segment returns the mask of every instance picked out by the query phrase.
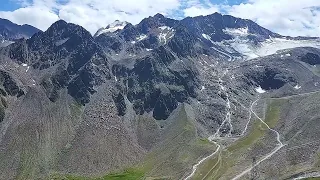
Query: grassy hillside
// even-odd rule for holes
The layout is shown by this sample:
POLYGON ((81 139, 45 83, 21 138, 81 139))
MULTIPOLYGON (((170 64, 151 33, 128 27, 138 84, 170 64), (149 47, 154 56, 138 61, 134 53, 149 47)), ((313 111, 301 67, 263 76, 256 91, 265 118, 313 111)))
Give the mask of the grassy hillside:
MULTIPOLYGON (((240 172, 246 168, 250 167, 252 163, 252 159, 249 158, 249 155, 253 149, 258 148, 256 147, 265 148, 262 142, 263 139, 270 136, 269 131, 265 125, 260 121, 254 117, 252 117, 252 125, 248 133, 245 137, 241 138, 231 145, 226 147, 222 150, 214 157, 208 160, 203 164, 200 167, 193 179, 227 179, 231 178, 238 172, 240 172)), ((268 105, 265 122, 273 129, 276 125, 280 116, 280 106, 285 102, 282 100, 269 101, 268 105)), ((258 155, 257 161, 261 158, 263 154, 262 153, 258 155)))
POLYGON ((171 119, 169 117, 170 124, 163 134, 163 141, 155 147, 150 152, 141 163, 129 169, 123 171, 112 173, 106 176, 93 178, 68 175, 52 175, 49 179, 62 180, 117 180, 158 179, 178 179, 189 174, 191 172, 192 166, 202 158, 210 154, 215 151, 215 145, 204 139, 198 137, 195 127, 193 123, 192 115, 190 115, 190 111, 186 105, 183 105, 178 108, 171 119))

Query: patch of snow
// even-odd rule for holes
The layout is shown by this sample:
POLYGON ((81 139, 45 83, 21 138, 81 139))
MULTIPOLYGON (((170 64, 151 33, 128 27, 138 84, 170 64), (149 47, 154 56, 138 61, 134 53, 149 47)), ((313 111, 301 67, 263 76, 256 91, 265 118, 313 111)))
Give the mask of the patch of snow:
POLYGON ((30 68, 30 66, 27 66, 26 72, 28 72, 30 68))
POLYGON ((135 41, 131 41, 131 44, 135 44, 137 42, 135 41))
POLYGON ((211 41, 211 37, 210 36, 206 34, 202 34, 203 38, 207 39, 207 40, 211 41))
MULTIPOLYGON (((319 42, 316 42, 316 40, 290 40, 283 38, 270 38, 270 40, 268 41, 263 42, 260 47, 255 50, 257 55, 261 56, 265 56, 269 55, 274 54, 279 50, 288 49, 292 48, 309 46, 312 47, 320 47, 319 42)), ((288 57, 292 55, 290 54, 286 54, 284 55, 288 57)))
MULTIPOLYGON (((253 45, 248 39, 245 39, 238 37, 233 38, 235 39, 223 41, 222 43, 229 44, 238 52, 247 56, 247 59, 254 59, 254 58, 266 56, 274 54, 278 51, 281 50, 294 48, 299 47, 309 47, 320 48, 320 39, 304 40, 292 40, 284 38, 274 38, 270 37, 270 38, 263 42, 258 46, 253 45)), ((284 54, 280 56, 282 57, 287 56, 288 58, 289 54, 284 54)), ((224 44, 217 44, 216 42, 217 45, 224 46, 224 44)), ((208 36, 202 35, 206 38, 208 36)))
POLYGON ((258 87, 254 90, 257 90, 255 91, 261 94, 265 93, 267 91, 263 89, 259 86, 260 87, 258 87))
POLYGON ((248 27, 244 27, 246 28, 227 28, 223 30, 224 32, 231 35, 240 36, 245 36, 249 35, 248 31, 248 27))
POLYGON ((124 27, 129 23, 127 22, 122 22, 118 20, 115 21, 107 26, 106 28, 100 28, 96 34, 94 35, 97 36, 98 36, 104 33, 111 32, 115 32, 115 31, 124 29, 124 27))
POLYGON ((55 42, 56 47, 57 46, 60 46, 64 44, 65 42, 69 40, 69 38, 66 38, 55 42))
POLYGON ((142 34, 144 35, 139 35, 141 36, 137 37, 136 38, 137 41, 141 41, 147 38, 149 36, 142 34))
POLYGON ((146 48, 146 51, 152 51, 154 49, 150 49, 146 48))
POLYGON ((202 91, 206 89, 205 86, 202 86, 201 88, 201 92, 202 91))
POLYGON ((174 36, 175 32, 174 34, 175 30, 173 28, 166 26, 162 26, 158 28, 162 30, 161 31, 158 36, 159 41, 165 44, 167 43, 169 39, 170 39, 174 36))
MULTIPOLYGON (((244 55, 249 59, 253 59, 259 57, 255 51, 255 47, 252 47, 249 41, 247 40, 243 40, 238 37, 235 38, 235 39, 228 41, 233 49, 240 53, 244 55)), ((218 45, 220 45, 219 43, 218 45)))
POLYGON ((294 88, 298 90, 299 89, 302 87, 297 84, 294 88))
POLYGON ((115 81, 117 82, 118 80, 116 76, 114 76, 115 81))
POLYGON ((32 78, 33 84, 31 85, 35 86, 36 84, 35 80, 33 79, 32 78))
POLYGON ((162 26, 158 28, 162 30, 162 31, 165 30, 172 30, 172 28, 167 26, 162 26))
POLYGON ((117 56, 120 54, 115 54, 117 56))
POLYGON ((164 33, 160 33, 159 36, 159 38, 160 42, 164 42, 165 45, 167 41, 166 36, 168 34, 164 33))
POLYGON ((24 63, 22 65, 23 67, 27 67, 29 65, 24 63))

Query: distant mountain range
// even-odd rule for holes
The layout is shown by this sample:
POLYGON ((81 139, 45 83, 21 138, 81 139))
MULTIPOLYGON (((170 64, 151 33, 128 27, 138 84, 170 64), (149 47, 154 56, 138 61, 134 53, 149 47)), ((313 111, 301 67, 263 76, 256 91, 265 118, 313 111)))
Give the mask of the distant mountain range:
POLYGON ((0 20, 0 37, 3 41, 0 54, 0 179, 94 179, 99 176, 103 179, 271 179, 290 179, 305 176, 316 176, 319 169, 317 156, 320 148, 318 128, 320 115, 317 111, 319 107, 320 60, 319 39, 311 37, 291 37, 280 35, 262 27, 252 21, 215 13, 207 16, 190 17, 180 20, 171 19, 159 14, 143 19, 138 25, 117 21, 98 30, 94 36, 81 26, 60 20, 54 23, 44 32, 27 25, 19 26, 7 20, 0 20))
POLYGON ((9 43, 17 40, 23 38, 29 38, 33 35, 38 32, 40 32, 40 30, 32 26, 28 25, 19 25, 15 24, 8 20, 0 18, 0 46, 8 45, 9 43))

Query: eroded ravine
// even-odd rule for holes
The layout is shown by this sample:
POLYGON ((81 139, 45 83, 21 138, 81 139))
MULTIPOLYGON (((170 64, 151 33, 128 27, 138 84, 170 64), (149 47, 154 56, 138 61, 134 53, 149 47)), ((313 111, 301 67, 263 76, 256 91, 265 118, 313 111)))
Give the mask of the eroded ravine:
MULTIPOLYGON (((248 110, 249 114, 248 120, 244 129, 239 138, 244 136, 246 133, 251 120, 252 114, 263 124, 267 127, 267 129, 275 133, 278 144, 277 145, 271 152, 267 154, 261 159, 251 166, 235 176, 232 180, 236 180, 239 179, 248 173, 254 168, 266 160, 270 158, 276 153, 283 147, 286 145, 282 143, 280 133, 277 131, 271 128, 265 121, 261 119, 253 109, 254 107, 260 99, 259 98, 253 102, 250 107, 251 108, 245 108, 245 106, 241 105, 244 108, 248 110)), ((228 120, 227 121, 229 111, 228 110, 226 118, 224 123, 222 123, 217 132, 213 135, 208 138, 209 141, 217 145, 218 147, 212 154, 200 160, 197 164, 193 166, 193 168, 192 173, 185 179, 189 179, 193 177, 199 166, 200 165, 205 161, 210 158, 214 156, 220 151, 222 150, 222 145, 215 141, 221 138, 218 132, 224 125, 225 122, 232 122, 228 120)), ((222 162, 221 158, 217 163, 222 163, 222 162)), ((223 139, 233 138, 228 136, 223 139)), ((207 175, 203 178, 204 180, 207 176, 207 175)), ((206 173, 209 174, 210 172, 206 173)))

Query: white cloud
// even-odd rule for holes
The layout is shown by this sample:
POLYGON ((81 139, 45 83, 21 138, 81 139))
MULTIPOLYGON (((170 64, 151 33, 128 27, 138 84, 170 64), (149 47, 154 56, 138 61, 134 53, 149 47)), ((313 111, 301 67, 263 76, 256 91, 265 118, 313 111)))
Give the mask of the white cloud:
POLYGON ((169 16, 174 11, 180 9, 180 0, 133 0, 128 1, 126 0, 31 0, 33 1, 22 0, 25 7, 11 12, 0 12, 0 17, 6 18, 16 23, 21 24, 27 23, 43 30, 45 30, 54 22, 59 19, 78 24, 86 28, 93 34, 100 28, 106 26, 116 20, 127 21, 133 23, 137 23, 144 18, 158 13, 162 13, 169 16))
POLYGON ((202 15, 207 15, 212 14, 216 12, 220 12, 219 11, 218 7, 214 6, 212 6, 208 8, 201 6, 193 6, 188 8, 187 8, 182 11, 184 11, 184 15, 187 17, 188 16, 192 17, 202 15))
POLYGON ((18 24, 27 24, 32 25, 40 29, 44 30, 49 27, 52 23, 60 19, 59 18, 59 17, 49 9, 44 7, 40 7, 31 6, 27 7, 21 8, 11 12, 9 11, 0 12, 0 17, 11 20, 12 21, 18 24))
POLYGON ((230 6, 225 3, 219 4, 214 4, 212 0, 142 0, 15 0, 20 3, 22 8, 12 11, 0 11, 0 17, 8 19, 19 24, 29 24, 45 30, 54 22, 59 19, 63 19, 67 21, 81 25, 94 34, 99 27, 103 27, 117 19, 135 24, 139 22, 144 18, 157 13, 162 13, 166 15, 179 17, 205 15, 211 14, 215 12, 221 12, 242 18, 251 19, 261 25, 271 30, 284 35, 299 36, 297 35, 320 36, 320 0, 246 0, 244 3, 230 6))
POLYGON ((250 0, 248 3, 232 6, 227 9, 227 12, 232 15, 254 20, 259 24, 265 27, 282 34, 295 36, 299 35, 316 36, 320 36, 320 16, 319 11, 315 8, 320 6, 320 0, 267 0, 269 1, 261 0, 250 0))

